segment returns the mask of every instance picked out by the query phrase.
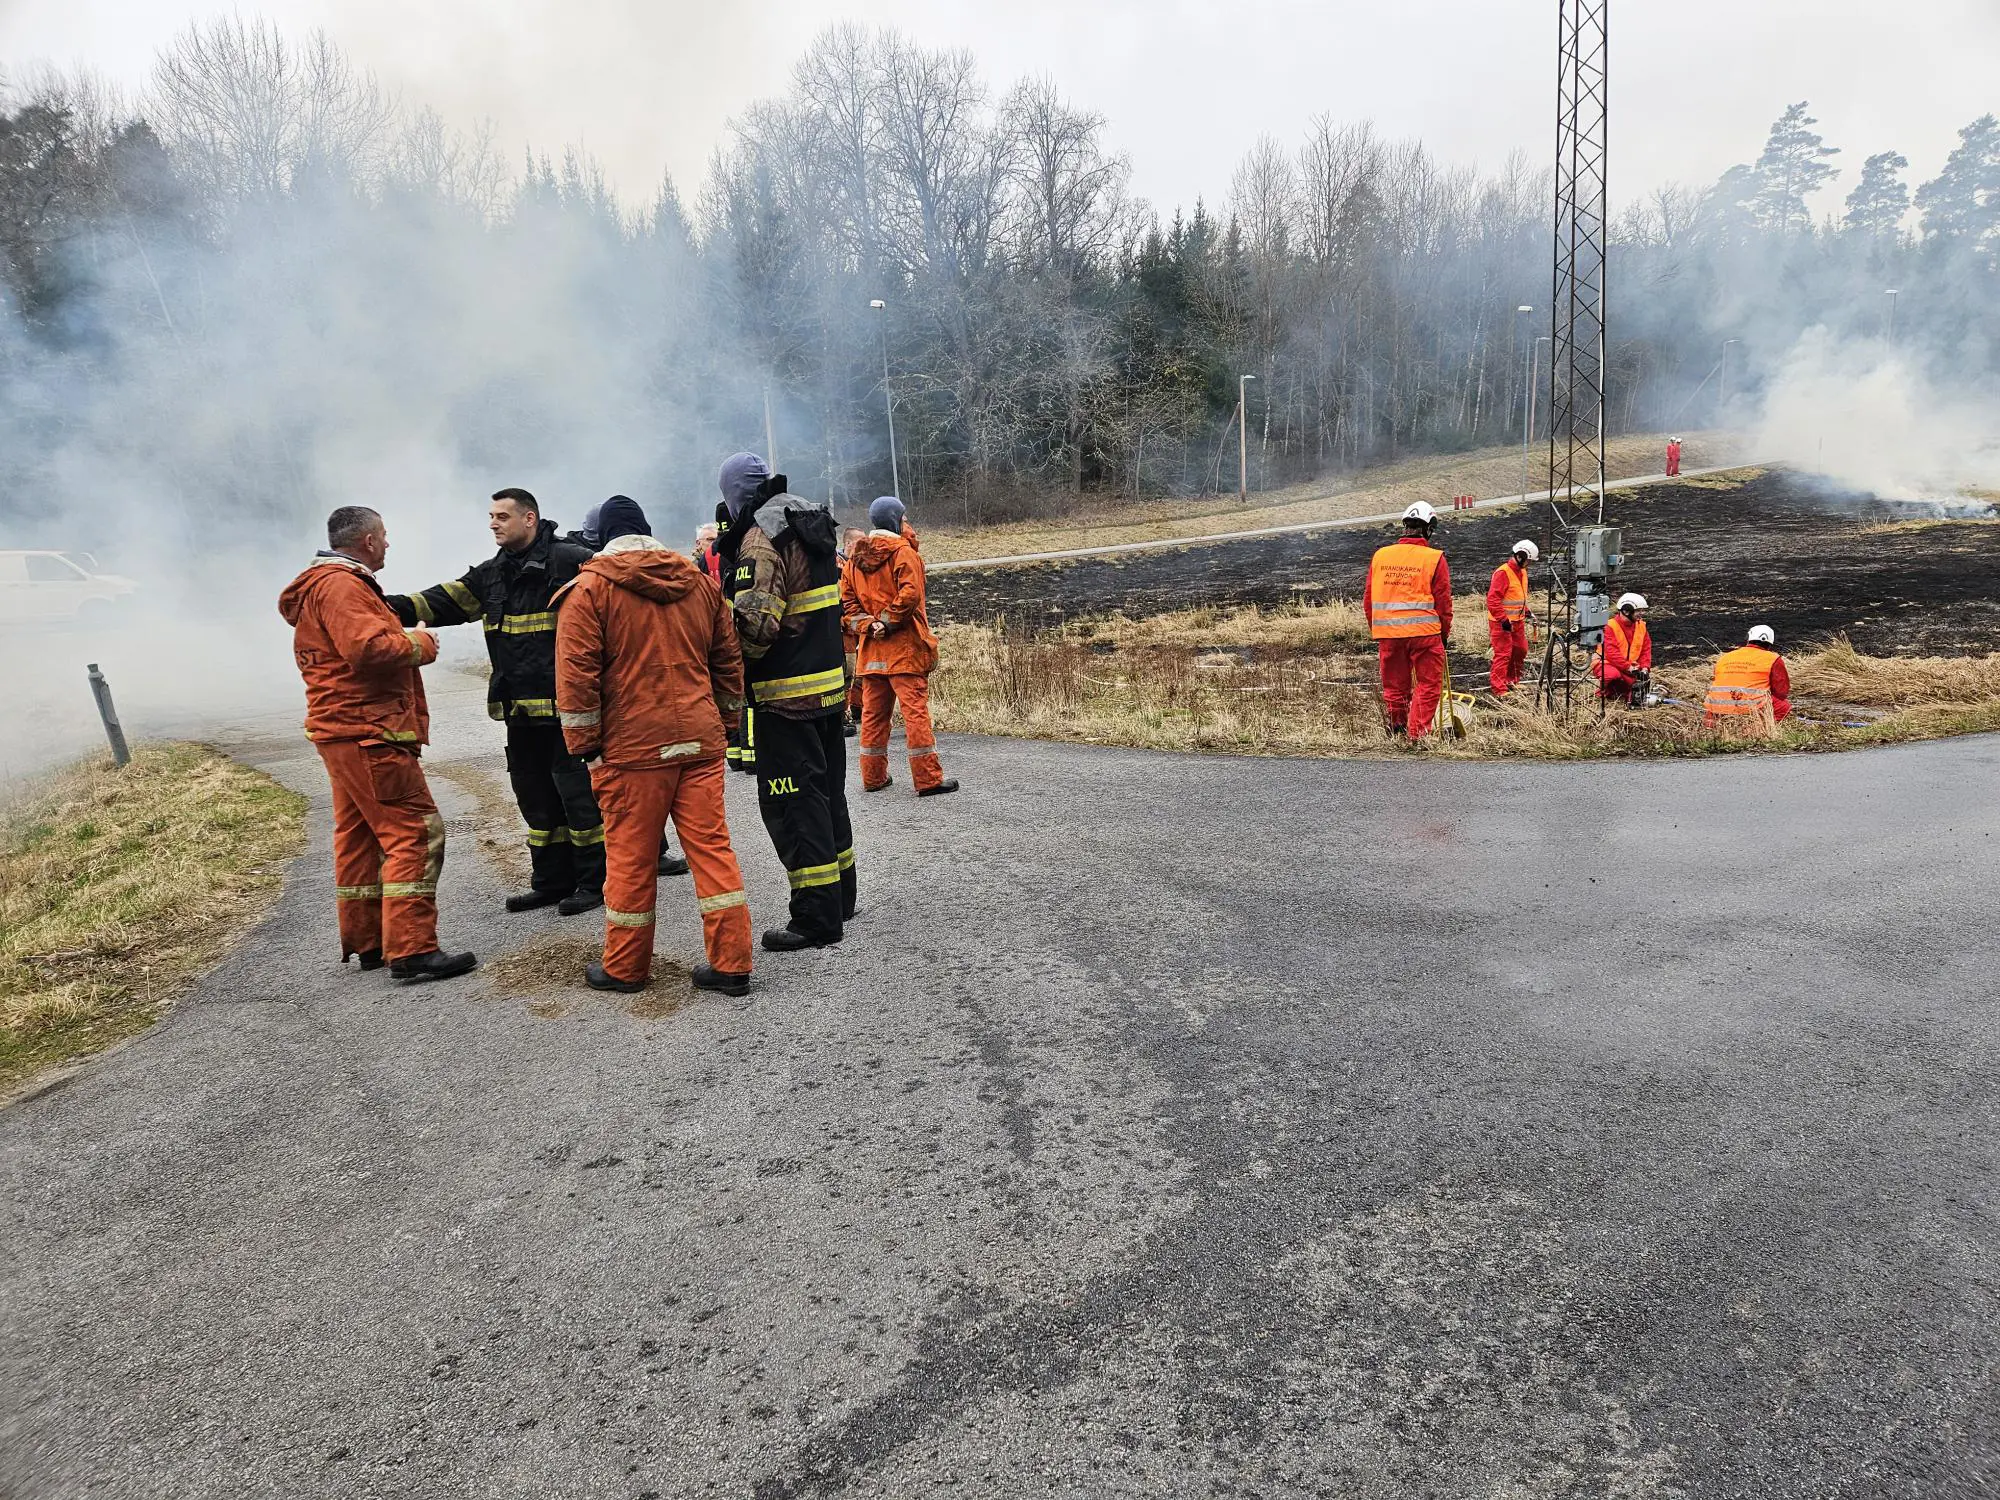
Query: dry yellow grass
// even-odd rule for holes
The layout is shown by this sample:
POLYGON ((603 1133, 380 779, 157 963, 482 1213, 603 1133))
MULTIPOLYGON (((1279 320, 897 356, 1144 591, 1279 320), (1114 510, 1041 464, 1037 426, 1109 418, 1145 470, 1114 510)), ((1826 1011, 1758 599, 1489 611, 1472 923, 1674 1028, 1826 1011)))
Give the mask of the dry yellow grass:
MULTIPOLYGON (((1143 620, 1103 619, 1027 636, 1012 636, 983 626, 955 625, 941 631, 942 661, 933 683, 933 707, 941 726, 951 730, 1163 749, 1318 756, 1423 754, 1463 758, 1685 755, 1746 748, 1746 740, 1705 730, 1700 707, 1710 676, 1707 662, 1660 669, 1653 685, 1669 702, 1637 714, 1621 708, 1599 715, 1587 689, 1579 690, 1579 710, 1568 723, 1535 711, 1527 696, 1477 704, 1472 737, 1458 743, 1434 738, 1420 753, 1386 737, 1381 726, 1375 651, 1351 602, 1278 610, 1195 610, 1143 620)), ((1842 640, 1791 660, 1796 717, 1762 745, 1785 749, 1823 749, 2000 728, 2000 660, 1867 659, 1842 640)), ((1483 614, 1461 602, 1461 623, 1453 641, 1459 692, 1484 690, 1483 614)))
MULTIPOLYGON (((1521 492, 1522 466, 1519 447, 1495 447, 1453 456, 1413 458, 1336 479, 1324 479, 1252 495, 1248 504, 1239 504, 1233 495, 1185 500, 1158 499, 1083 506, 1063 517, 964 529, 942 524, 922 527, 925 559, 938 562, 1140 542, 1339 519, 1393 511, 1419 499, 1446 506, 1453 495, 1470 494, 1483 498, 1521 492)), ((1622 479, 1661 471, 1665 437, 1641 434, 1613 439, 1607 450, 1607 477, 1622 479)), ((1727 433, 1685 434, 1684 462, 1690 470, 1738 462, 1745 456, 1739 439, 1727 433)), ((1531 451, 1530 489, 1546 483, 1546 447, 1531 451)), ((1718 488, 1741 482, 1757 471, 1683 482, 1718 488)))
POLYGON ((0 812, 0 1092, 45 1065, 107 1044, 152 1022, 185 985, 267 912, 280 890, 284 865, 303 847, 304 799, 203 745, 142 744, 122 771, 105 757, 50 775, 0 812))

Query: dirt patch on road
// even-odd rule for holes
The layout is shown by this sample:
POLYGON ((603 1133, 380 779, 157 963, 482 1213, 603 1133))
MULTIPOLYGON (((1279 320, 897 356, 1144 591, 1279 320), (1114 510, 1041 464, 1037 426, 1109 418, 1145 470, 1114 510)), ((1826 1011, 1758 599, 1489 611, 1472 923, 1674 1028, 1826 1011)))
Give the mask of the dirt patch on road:
MULTIPOLYGON (((569 1012, 569 1005, 549 997, 561 994, 576 998, 594 995, 583 979, 585 967, 599 960, 603 949, 598 939, 546 933, 514 952, 492 960, 484 966, 494 992, 512 997, 544 996, 529 1005, 530 1012, 544 1019, 557 1019, 569 1012)), ((637 1019, 660 1019, 673 1014, 685 1005, 692 994, 686 967, 656 955, 651 970, 651 988, 637 995, 610 997, 626 1000, 625 1012, 637 1019)))
MULTIPOLYGON (((1797 472, 1774 469, 1729 482, 1666 483, 1611 497, 1606 520, 1624 527, 1628 566, 1618 584, 1648 595, 1657 653, 1663 662, 1708 655, 1739 642, 1749 623, 1769 623, 1789 651, 1846 636, 1867 656, 1979 655, 2000 648, 2000 525, 1912 514, 1908 508, 1829 490, 1797 472)), ((1054 564, 1017 565, 939 574, 930 583, 932 620, 1033 630, 1115 613, 1137 618, 1203 605, 1272 607, 1358 597, 1368 557, 1395 529, 1367 527, 1252 539, 1054 564)), ((1480 588, 1520 535, 1543 536, 1542 510, 1522 507, 1447 515, 1440 534, 1459 589, 1480 588)))

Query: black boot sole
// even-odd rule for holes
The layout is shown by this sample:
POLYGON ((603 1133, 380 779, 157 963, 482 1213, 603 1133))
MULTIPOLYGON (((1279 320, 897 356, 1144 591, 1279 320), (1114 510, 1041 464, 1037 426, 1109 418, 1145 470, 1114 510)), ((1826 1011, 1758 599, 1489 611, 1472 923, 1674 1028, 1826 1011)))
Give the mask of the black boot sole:
POLYGON ((569 896, 572 892, 533 892, 526 894, 507 897, 504 904, 507 912, 511 914, 519 914, 556 905, 569 896))
POLYGON ((392 979, 401 984, 408 985, 451 979, 473 972, 477 967, 477 959, 466 954, 467 962, 456 963, 433 970, 423 970, 408 972, 397 972, 394 963, 390 965, 392 979))
POLYGON ((766 951, 782 953, 802 951, 838 945, 844 936, 783 938, 774 943, 775 932, 766 932, 760 943, 766 951))
POLYGON ((735 997, 746 996, 750 990, 750 976, 726 976, 717 971, 711 971, 709 976, 705 978, 699 972, 689 975, 693 989, 735 997))

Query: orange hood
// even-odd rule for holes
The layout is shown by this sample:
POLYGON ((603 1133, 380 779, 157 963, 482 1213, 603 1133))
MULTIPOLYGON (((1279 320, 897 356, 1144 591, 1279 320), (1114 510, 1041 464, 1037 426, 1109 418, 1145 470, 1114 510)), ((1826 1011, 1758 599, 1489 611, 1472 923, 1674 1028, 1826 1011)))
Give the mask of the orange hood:
POLYGON ((649 537, 630 536, 617 538, 601 552, 581 565, 579 572, 596 573, 620 587, 659 602, 673 602, 686 596, 707 573, 686 557, 649 537))
POLYGON ((876 533, 871 533, 856 541, 850 551, 850 558, 861 571, 872 573, 889 564, 900 550, 909 544, 904 536, 876 533))
POLYGON ((278 603, 279 612, 288 625, 297 626, 307 601, 330 580, 343 572, 357 574, 373 583, 373 574, 362 564, 344 556, 322 553, 282 591, 278 603))

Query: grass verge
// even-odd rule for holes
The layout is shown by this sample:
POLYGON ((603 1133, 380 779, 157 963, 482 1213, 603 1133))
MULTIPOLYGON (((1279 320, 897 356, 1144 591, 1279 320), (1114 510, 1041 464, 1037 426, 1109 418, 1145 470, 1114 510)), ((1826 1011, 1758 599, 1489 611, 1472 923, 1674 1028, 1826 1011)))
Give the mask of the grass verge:
POLYGON ((43 1068, 139 1031, 164 1012, 188 981, 218 959, 277 900, 285 864, 303 848, 305 799, 204 745, 142 744, 122 771, 105 756, 62 770, 36 782, 0 811, 0 1098, 43 1068))
POLYGON ((940 727, 955 731, 1172 750, 1307 756, 1425 755, 1471 759, 1697 755, 1747 750, 1831 750, 2000 729, 2000 658, 1884 658, 1863 657, 1844 638, 1788 659, 1795 715, 1770 738, 1745 738, 1706 731, 1701 710, 1712 665, 1705 661, 1656 670, 1654 688, 1670 701, 1639 713, 1618 708, 1599 716, 1587 692, 1570 723, 1533 710, 1529 691, 1497 703, 1487 696, 1483 601, 1460 599, 1450 654, 1457 691, 1480 693, 1473 733, 1462 742, 1433 737, 1419 752, 1387 738, 1381 725, 1375 649, 1356 605, 1343 601, 1270 610, 1202 608, 1138 620, 1113 617, 1022 636, 983 626, 955 625, 941 630, 941 661, 931 696, 940 727))

